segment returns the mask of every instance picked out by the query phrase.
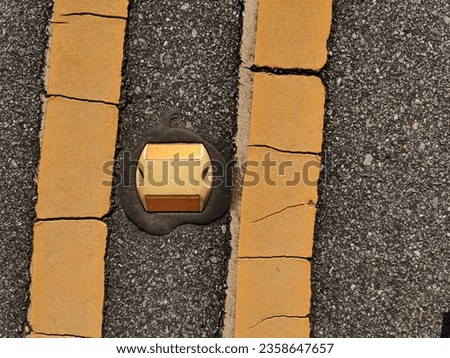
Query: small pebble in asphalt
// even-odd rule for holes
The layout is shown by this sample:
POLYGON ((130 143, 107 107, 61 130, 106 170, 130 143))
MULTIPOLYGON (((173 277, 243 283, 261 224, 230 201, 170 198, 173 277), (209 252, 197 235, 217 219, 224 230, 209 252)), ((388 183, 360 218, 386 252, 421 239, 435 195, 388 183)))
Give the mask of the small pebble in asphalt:
POLYGON ((363 164, 366 166, 370 166, 372 163, 374 158, 373 157, 371 154, 367 154, 364 160, 363 164))

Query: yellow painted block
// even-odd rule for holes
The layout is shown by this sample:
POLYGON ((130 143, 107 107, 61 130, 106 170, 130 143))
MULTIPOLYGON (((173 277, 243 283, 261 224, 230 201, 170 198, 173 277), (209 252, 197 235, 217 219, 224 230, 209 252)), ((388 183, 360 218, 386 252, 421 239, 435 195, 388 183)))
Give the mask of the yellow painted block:
POLYGON ((107 228, 103 222, 94 220, 77 221, 73 220, 38 222, 35 226, 34 233, 32 262, 31 269, 31 302, 29 312, 29 321, 34 331, 48 334, 71 335, 90 337, 101 337, 103 310, 104 288, 104 260, 106 245, 107 228))
POLYGON ((48 94, 53 95, 62 95, 70 97, 118 104, 120 97, 122 60, 126 20, 81 16, 66 18, 67 23, 59 24, 54 23, 50 50, 48 76, 48 94))
POLYGON ((255 64, 259 66, 267 66, 275 68, 287 68, 320 70, 325 64, 327 60, 327 41, 330 32, 332 16, 332 0, 260 0, 259 4, 255 56, 255 64))
POLYGON ((320 158, 315 155, 292 154, 281 152, 267 148, 249 147, 248 158, 244 181, 241 209, 241 218, 242 222, 262 221, 267 217, 284 211, 291 207, 308 204, 314 205, 318 200, 317 185, 320 173, 320 158))
POLYGON ((325 90, 320 78, 313 76, 279 76, 261 73, 256 73, 254 77, 250 135, 250 144, 262 144, 288 151, 298 151, 320 153, 322 149, 323 126, 325 107, 325 90))
POLYGON ((237 280, 235 337, 266 337, 270 336, 277 337, 284 334, 295 332, 300 337, 305 335, 304 323, 300 319, 309 315, 311 294, 310 281, 310 263, 302 259, 278 258, 270 259, 239 259, 238 263, 237 280), (292 328, 279 328, 280 322, 279 318, 287 318, 292 328))
POLYGON ((118 126, 118 110, 115 106, 77 101, 54 97, 47 100, 44 124, 43 139, 38 179, 38 199, 36 211, 38 218, 73 217, 102 217, 109 211, 111 190, 112 172, 115 150, 115 145, 118 126))
POLYGON ((239 257, 260 257, 289 256, 309 258, 312 257, 314 230, 315 224, 316 206, 307 204, 289 208, 277 214, 269 216, 263 220, 257 221, 250 221, 247 219, 252 210, 249 205, 245 205, 245 211, 241 217, 239 240, 239 257))

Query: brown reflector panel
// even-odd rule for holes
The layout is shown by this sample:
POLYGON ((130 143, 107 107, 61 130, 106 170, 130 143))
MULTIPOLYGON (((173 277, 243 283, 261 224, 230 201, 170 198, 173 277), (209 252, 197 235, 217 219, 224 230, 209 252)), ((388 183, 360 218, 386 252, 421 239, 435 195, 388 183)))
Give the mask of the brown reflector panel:
POLYGON ((199 195, 147 195, 146 198, 147 207, 147 211, 152 212, 201 212, 201 200, 199 195))

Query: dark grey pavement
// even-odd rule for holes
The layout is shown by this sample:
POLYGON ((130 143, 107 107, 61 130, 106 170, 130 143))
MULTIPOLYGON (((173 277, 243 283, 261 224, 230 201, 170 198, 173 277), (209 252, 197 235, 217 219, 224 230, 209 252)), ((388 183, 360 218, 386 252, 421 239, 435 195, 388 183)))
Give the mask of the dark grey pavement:
POLYGON ((450 211, 449 176, 450 154, 450 3, 445 0, 415 1, 404 0, 364 1, 337 0, 334 4, 333 33, 329 44, 330 60, 324 74, 328 95, 324 148, 328 153, 322 178, 313 265, 313 292, 312 329, 315 337, 440 337, 443 312, 450 310, 450 211))
POLYGON ((42 76, 44 64, 44 54, 47 43, 46 26, 51 12, 51 1, 34 0, 0 1, 0 176, 1 180, 0 201, 0 337, 14 337, 23 336, 28 306, 29 274, 29 265, 32 247, 32 234, 36 193, 34 181, 39 154, 39 133, 42 115, 40 95, 44 92, 42 76))
MULTIPOLYGON (((233 158, 237 107, 237 78, 242 9, 240 0, 222 1, 136 1, 132 3, 125 50, 126 64, 124 68, 123 108, 121 115, 118 158, 122 159, 124 151, 132 151, 146 130, 158 124, 165 112, 178 108, 181 113, 174 125, 194 131, 209 141, 229 160, 233 158)), ((107 278, 104 334, 108 337, 216 337, 221 335, 223 317, 228 260, 230 252, 229 216, 205 227, 192 225, 180 227, 167 236, 157 237, 139 231, 126 217, 119 204, 107 222, 110 232, 107 254, 107 278)))
MULTIPOLYGON (((311 316, 313 334, 317 337, 436 337, 440 335, 443 312, 450 311, 450 200, 449 196, 450 82, 450 3, 443 0, 416 1, 380 0, 365 1, 335 0, 329 64, 323 74, 328 93, 324 148, 327 154, 321 184, 313 267, 313 305, 311 316)), ((133 1, 128 31, 118 158, 127 150, 132 150, 145 129, 155 125, 167 110, 180 108, 181 114, 175 125, 194 130, 215 145, 229 159, 233 158, 236 114, 237 77, 242 1, 133 1)), ((213 337, 221 335, 230 237, 228 216, 206 227, 188 226, 179 228, 168 236, 156 237, 140 232, 125 216, 119 202, 115 202, 111 216, 107 219, 110 233, 107 257, 107 278, 104 333, 109 337, 213 337)), ((45 28, 51 13, 51 1, 17 0, 0 3, 0 175, 2 182, 0 197, 0 337, 24 336, 28 304, 29 266, 36 195, 34 181, 39 155, 39 137, 44 53, 47 41, 45 28)))

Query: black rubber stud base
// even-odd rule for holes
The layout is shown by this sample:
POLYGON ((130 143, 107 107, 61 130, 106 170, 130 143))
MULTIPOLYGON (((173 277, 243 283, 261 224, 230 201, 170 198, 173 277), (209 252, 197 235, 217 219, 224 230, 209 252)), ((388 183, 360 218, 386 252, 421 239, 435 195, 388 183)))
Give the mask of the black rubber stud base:
POLYGON ((154 235, 164 235, 169 233, 179 226, 186 224, 206 225, 222 217, 229 209, 231 193, 229 175, 222 155, 208 142, 196 134, 183 129, 170 127, 170 119, 153 128, 143 137, 140 145, 131 155, 130 159, 124 158, 120 163, 120 172, 124 174, 118 189, 120 203, 129 219, 140 229, 154 235), (136 188, 136 170, 139 156, 147 143, 202 143, 208 152, 214 169, 213 183, 208 202, 201 213, 150 213, 145 210, 139 198, 136 188))

